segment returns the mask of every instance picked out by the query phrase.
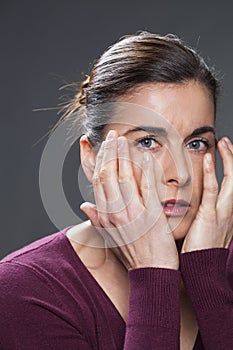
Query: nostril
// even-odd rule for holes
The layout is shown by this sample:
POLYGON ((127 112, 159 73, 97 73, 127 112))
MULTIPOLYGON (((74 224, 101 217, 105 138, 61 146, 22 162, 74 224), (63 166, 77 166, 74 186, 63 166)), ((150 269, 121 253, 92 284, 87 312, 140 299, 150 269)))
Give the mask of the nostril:
POLYGON ((191 176, 187 174, 186 176, 182 176, 175 178, 176 177, 172 178, 171 178, 167 180, 167 184, 169 184, 178 186, 182 187, 180 186, 185 186, 189 184, 190 184, 191 180, 191 176))
POLYGON ((169 183, 173 183, 174 182, 178 184, 178 180, 174 179, 170 179, 166 182, 169 183))

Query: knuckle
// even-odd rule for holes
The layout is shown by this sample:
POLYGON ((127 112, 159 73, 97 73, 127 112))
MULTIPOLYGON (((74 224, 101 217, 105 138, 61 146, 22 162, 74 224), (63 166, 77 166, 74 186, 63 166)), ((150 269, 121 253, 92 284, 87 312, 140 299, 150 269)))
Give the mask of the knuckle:
POLYGON ((106 167, 102 167, 100 170, 99 175, 100 181, 105 180, 108 178, 108 174, 109 174, 107 167, 105 166, 106 167))
POLYGON ((94 174, 92 178, 92 183, 95 187, 96 186, 100 183, 100 179, 98 175, 96 174, 94 174))
POLYGON ((215 195, 218 194, 218 187, 217 183, 213 183, 211 184, 207 187, 206 188, 207 191, 215 195))
POLYGON ((144 182, 141 184, 141 189, 146 191, 147 190, 151 190, 152 188, 152 184, 148 181, 144 182))
POLYGON ((109 226, 109 221, 107 217, 105 215, 101 214, 99 214, 99 219, 98 217, 99 222, 102 227, 109 227, 110 225, 109 226))
POLYGON ((118 180, 119 183, 124 184, 130 183, 132 180, 132 176, 125 174, 120 174, 118 180))
POLYGON ((123 213, 117 212, 112 212, 110 213, 109 214, 109 218, 110 222, 116 225, 120 225, 124 223, 124 218, 122 214, 123 213))
POLYGON ((211 208, 204 206, 206 205, 201 205, 197 214, 197 218, 204 222, 205 224, 206 225, 212 227, 217 225, 217 215, 216 211, 211 208))

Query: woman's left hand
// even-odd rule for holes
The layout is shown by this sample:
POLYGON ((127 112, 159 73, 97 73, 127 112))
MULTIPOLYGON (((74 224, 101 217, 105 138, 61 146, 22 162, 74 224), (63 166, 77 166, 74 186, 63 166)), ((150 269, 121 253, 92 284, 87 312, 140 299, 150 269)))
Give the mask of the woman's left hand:
POLYGON ((204 167, 203 192, 202 200, 196 216, 184 241, 182 248, 182 253, 203 249, 216 248, 228 248, 233 237, 233 146, 230 140, 225 137, 218 142, 218 149, 223 161, 224 175, 220 191, 218 191, 218 186, 216 176, 214 163, 211 154, 205 154, 203 169, 204 167))

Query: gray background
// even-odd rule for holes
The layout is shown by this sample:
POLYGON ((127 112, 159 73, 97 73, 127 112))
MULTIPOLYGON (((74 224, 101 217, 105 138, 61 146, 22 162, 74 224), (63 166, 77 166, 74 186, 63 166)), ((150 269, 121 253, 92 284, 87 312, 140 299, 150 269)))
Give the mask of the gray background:
MULTIPOLYGON (((88 72, 91 65, 104 49, 123 35, 133 33, 139 30, 147 30, 162 34, 173 33, 178 35, 187 43, 198 48, 209 64, 214 65, 224 81, 223 91, 218 112, 218 135, 228 134, 232 138, 233 130, 233 119, 231 115, 233 100, 233 64, 233 4, 229 1, 192 1, 182 0, 106 1, 52 0, 43 1, 27 0, 0 0, 0 51, 1 147, 1 217, 0 258, 12 251, 38 238, 57 231, 57 227, 51 222, 43 206, 39 190, 39 171, 40 159, 47 140, 46 134, 58 119, 57 112, 53 109, 41 112, 33 112, 34 109, 44 107, 51 108, 57 106, 63 93, 59 89, 65 82, 80 81, 88 72)), ((63 174, 65 192, 70 204, 79 217, 84 218, 79 210, 79 206, 82 201, 78 188, 77 173, 79 165, 78 147, 75 143, 68 154, 64 165, 63 174)), ((221 166, 219 166, 218 174, 221 178, 221 166)), ((64 223, 64 227, 72 223, 64 223)))

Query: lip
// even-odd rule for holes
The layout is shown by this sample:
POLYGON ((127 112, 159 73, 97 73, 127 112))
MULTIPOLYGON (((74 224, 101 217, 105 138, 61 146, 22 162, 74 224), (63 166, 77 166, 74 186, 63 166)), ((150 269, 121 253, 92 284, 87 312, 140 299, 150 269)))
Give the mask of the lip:
POLYGON ((183 217, 186 214, 190 207, 190 204, 186 201, 181 199, 179 200, 174 199, 170 199, 161 203, 163 207, 164 212, 166 216, 179 217, 179 216, 183 217))

